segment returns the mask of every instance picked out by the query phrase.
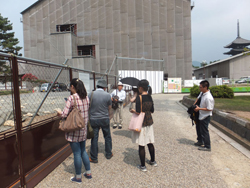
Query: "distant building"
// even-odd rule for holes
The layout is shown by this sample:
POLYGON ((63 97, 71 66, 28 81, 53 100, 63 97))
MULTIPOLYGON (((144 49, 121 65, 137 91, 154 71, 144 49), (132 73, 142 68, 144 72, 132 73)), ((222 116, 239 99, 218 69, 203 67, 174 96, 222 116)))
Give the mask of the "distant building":
POLYGON ((250 55, 246 55, 245 53, 240 53, 242 54, 235 55, 229 58, 222 60, 216 62, 200 68, 194 70, 194 77, 195 75, 196 79, 210 78, 217 78, 226 77, 232 79, 238 79, 241 77, 246 76, 250 76, 250 55))
MULTIPOLYGON (((136 58, 155 59, 159 60, 164 59, 164 73, 170 77, 180 77, 184 79, 191 79, 192 75, 191 36, 191 11, 190 0, 83 0, 39 0, 22 12, 23 20, 24 42, 24 56, 60 64, 64 63, 64 57, 69 58, 69 64, 78 68, 105 73, 110 67, 115 56, 136 58)), ((142 62, 130 60, 121 60, 118 64, 120 70, 155 70, 162 70, 160 63, 148 63, 144 66, 142 62)), ((110 73, 115 74, 114 66, 110 73)))
POLYGON ((239 21, 238 20, 237 27, 237 37, 234 41, 224 47, 227 48, 231 48, 231 50, 227 52, 223 53, 226 55, 231 55, 233 56, 241 53, 244 52, 244 48, 247 48, 248 45, 250 45, 250 40, 247 40, 240 37, 239 25, 239 21))

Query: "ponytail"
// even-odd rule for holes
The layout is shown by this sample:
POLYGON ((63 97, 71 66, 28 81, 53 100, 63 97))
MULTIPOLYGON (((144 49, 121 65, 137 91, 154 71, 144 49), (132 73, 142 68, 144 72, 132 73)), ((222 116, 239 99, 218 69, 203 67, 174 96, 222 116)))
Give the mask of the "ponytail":
POLYGON ((72 84, 75 88, 77 93, 81 99, 85 99, 87 95, 86 89, 82 81, 77 78, 73 78, 70 84, 71 86, 72 84))

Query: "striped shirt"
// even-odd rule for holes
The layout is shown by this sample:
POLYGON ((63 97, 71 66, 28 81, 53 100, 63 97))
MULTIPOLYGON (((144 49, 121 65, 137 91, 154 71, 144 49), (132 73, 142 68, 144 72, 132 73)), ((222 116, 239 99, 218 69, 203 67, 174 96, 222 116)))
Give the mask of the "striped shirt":
POLYGON ((84 120, 86 127, 82 129, 71 132, 66 132, 65 135, 66 140, 70 142, 81 142, 86 140, 87 132, 88 113, 89 107, 89 99, 87 95, 86 98, 82 100, 77 93, 74 94, 69 96, 64 109, 61 116, 62 118, 66 118, 73 108, 74 104, 74 100, 73 95, 74 95, 76 102, 77 107, 81 112, 81 114, 84 119, 84 120))

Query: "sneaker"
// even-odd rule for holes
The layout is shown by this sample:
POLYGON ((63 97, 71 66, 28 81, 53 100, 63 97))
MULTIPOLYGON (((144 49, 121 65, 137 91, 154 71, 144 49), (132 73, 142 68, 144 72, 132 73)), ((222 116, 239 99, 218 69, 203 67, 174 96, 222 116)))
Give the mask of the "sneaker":
POLYGON ((75 177, 71 177, 70 181, 71 179, 71 182, 74 182, 80 184, 82 183, 82 179, 78 179, 75 177))
POLYGON ((89 156, 89 161, 92 163, 98 163, 98 161, 96 160, 92 160, 89 156))
POLYGON ((116 129, 117 127, 117 125, 113 125, 113 129, 116 129))
POLYGON ((197 142, 193 144, 196 146, 202 146, 204 144, 201 142, 197 142))
POLYGON ((113 153, 108 157, 105 158, 110 159, 113 157, 113 153))
POLYGON ((120 124, 118 127, 118 129, 122 129, 122 125, 120 124))
POLYGON ((157 167, 158 166, 155 160, 153 163, 151 160, 146 160, 146 162, 152 166, 157 167))
POLYGON ((198 150, 205 151, 211 151, 211 148, 203 147, 199 147, 198 150))
POLYGON ((82 174, 84 175, 83 176, 87 178, 88 179, 92 179, 92 175, 91 174, 87 174, 86 172, 82 174))
POLYGON ((144 166, 138 165, 137 168, 144 172, 147 172, 147 170, 146 166, 144 166))

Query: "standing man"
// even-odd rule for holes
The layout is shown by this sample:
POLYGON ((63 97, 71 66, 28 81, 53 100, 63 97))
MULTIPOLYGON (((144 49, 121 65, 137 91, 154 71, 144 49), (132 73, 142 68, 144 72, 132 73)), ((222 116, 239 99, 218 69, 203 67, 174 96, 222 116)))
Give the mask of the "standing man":
POLYGON ((197 97, 200 98, 201 96, 200 108, 197 104, 195 110, 197 113, 199 110, 199 121, 200 131, 202 143, 205 146, 201 145, 198 149, 200 150, 205 151, 211 151, 210 138, 209 133, 208 126, 210 122, 210 118, 212 115, 212 111, 214 107, 214 99, 210 92, 209 87, 209 82, 206 80, 205 80, 201 82, 199 88, 201 92, 199 96, 197 97))
POLYGON ((107 88, 107 82, 103 79, 97 81, 97 87, 96 91, 93 91, 93 96, 91 92, 88 97, 90 101, 91 99, 91 94, 92 96, 92 101, 90 109, 89 108, 90 114, 90 122, 94 132, 94 138, 91 139, 90 158, 89 157, 90 162, 94 163, 98 163, 98 143, 99 129, 102 129, 105 141, 105 154, 107 159, 108 159, 112 158, 113 154, 112 153, 112 141, 110 131, 110 114, 112 109, 111 106, 112 102, 109 94, 105 91, 107 88))
POLYGON ((115 109, 114 116, 114 123, 113 127, 114 129, 118 127, 120 129, 122 128, 123 120, 123 103, 126 97, 126 94, 124 90, 123 89, 123 85, 120 81, 118 84, 118 89, 114 90, 111 94, 110 93, 112 101, 118 102, 118 107, 119 108, 115 109), (119 99, 115 99, 114 96, 118 96, 119 99))

